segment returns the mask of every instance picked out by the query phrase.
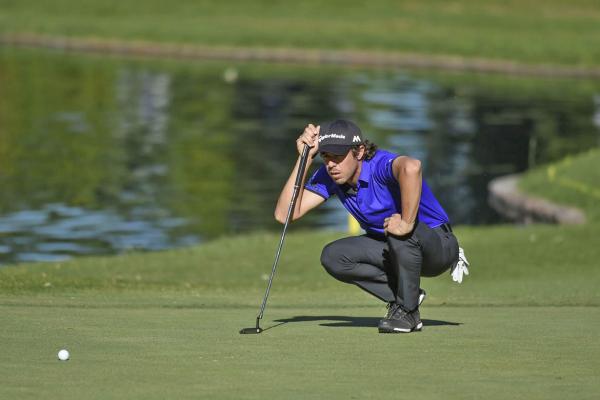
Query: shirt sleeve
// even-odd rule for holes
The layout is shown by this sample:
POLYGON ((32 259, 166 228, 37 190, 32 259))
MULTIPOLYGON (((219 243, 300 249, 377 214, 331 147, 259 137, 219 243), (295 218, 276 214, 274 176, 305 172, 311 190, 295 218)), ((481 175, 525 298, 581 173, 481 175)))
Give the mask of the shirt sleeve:
POLYGON ((382 184, 390 184, 397 183, 396 179, 393 173, 393 161, 399 156, 396 154, 388 153, 384 155, 386 156, 380 158, 375 165, 374 171, 372 173, 376 180, 382 184))
POLYGON ((334 194, 332 186, 333 182, 330 177, 327 173, 325 168, 326 167, 322 166, 315 172, 305 185, 305 189, 306 189, 322 197, 326 200, 332 195, 334 194))

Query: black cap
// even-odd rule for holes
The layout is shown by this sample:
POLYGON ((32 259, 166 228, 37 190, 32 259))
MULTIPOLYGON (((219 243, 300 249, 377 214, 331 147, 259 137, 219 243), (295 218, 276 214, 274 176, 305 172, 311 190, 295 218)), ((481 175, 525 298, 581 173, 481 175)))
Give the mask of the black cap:
POLYGON ((338 155, 345 155, 353 147, 357 145, 363 144, 362 134, 358 126, 351 122, 346 120, 339 119, 331 122, 323 123, 320 128, 319 135, 319 152, 326 152, 338 155))

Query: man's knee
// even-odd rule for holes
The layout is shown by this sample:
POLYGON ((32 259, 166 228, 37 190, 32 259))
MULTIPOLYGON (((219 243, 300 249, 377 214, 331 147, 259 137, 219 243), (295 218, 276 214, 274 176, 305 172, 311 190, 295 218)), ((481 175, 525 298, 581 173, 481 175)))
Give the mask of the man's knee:
POLYGON ((338 280, 345 281, 345 273, 348 269, 343 261, 344 257, 339 245, 335 241, 325 246, 322 251, 320 260, 322 265, 329 274, 338 280))

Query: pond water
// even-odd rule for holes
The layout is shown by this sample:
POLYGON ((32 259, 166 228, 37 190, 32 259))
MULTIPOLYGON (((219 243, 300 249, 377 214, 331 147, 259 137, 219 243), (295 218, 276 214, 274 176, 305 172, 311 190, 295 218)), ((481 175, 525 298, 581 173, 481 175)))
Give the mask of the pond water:
MULTIPOLYGON (((487 204, 487 184, 493 177, 518 172, 600 144, 600 83, 591 81, 545 80, 484 75, 448 74, 406 70, 248 64, 163 62, 69 55, 47 52, 0 49, 0 263, 65 260, 75 255, 117 253, 130 250, 157 250, 199 243, 219 236, 257 230, 280 230, 272 216, 274 203, 296 157, 294 141, 305 125, 340 117, 353 120, 362 128, 364 136, 383 148, 422 159, 425 177, 455 224, 491 224, 503 221, 487 204)), ((303 227, 345 229, 347 215, 335 199, 297 223, 303 227)))

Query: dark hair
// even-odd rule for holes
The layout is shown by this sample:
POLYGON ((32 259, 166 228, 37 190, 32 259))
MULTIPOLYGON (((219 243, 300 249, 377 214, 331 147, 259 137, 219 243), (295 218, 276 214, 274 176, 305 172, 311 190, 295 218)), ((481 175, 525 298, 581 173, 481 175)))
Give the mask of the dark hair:
POLYGON ((365 140, 362 144, 354 146, 352 149, 354 155, 357 156, 357 154, 360 148, 360 146, 364 146, 365 148, 365 157, 363 157, 367 160, 370 160, 374 155, 377 150, 378 146, 374 143, 370 142, 369 140, 365 140))

